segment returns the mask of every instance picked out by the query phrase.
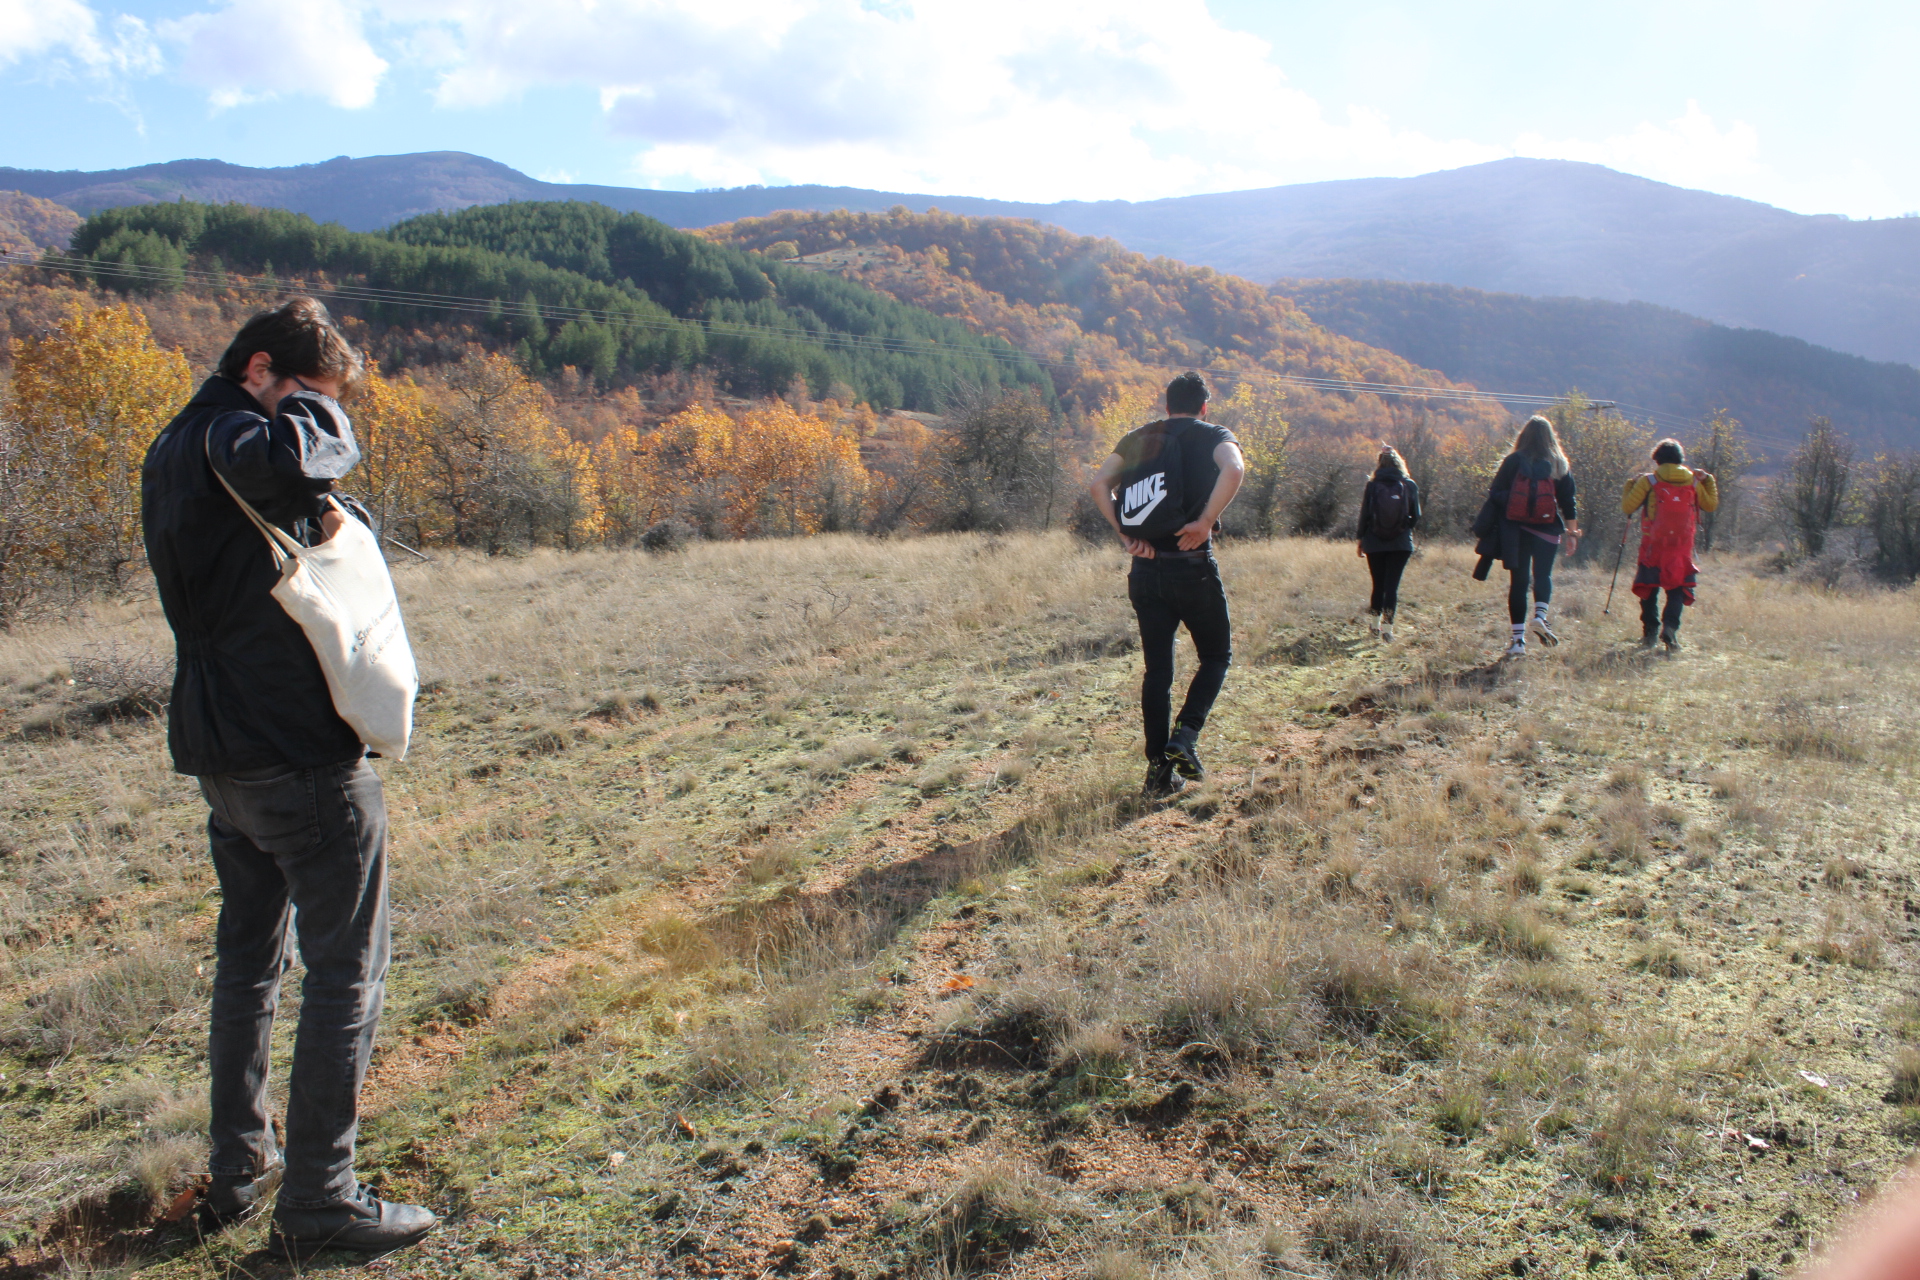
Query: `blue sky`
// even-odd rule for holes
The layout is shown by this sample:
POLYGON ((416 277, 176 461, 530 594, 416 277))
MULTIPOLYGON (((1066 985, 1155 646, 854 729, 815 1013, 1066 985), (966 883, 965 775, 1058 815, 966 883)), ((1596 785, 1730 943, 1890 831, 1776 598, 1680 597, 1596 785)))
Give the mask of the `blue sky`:
POLYGON ((344 0, 0 0, 0 119, 8 120, 0 165, 93 170, 195 156, 265 166, 419 150, 466 149, 549 179, 677 188, 809 182, 1031 200, 1141 198, 1349 177, 1416 174, 1515 154, 1585 159, 1661 180, 1812 211, 1883 217, 1920 209, 1919 5, 1808 0, 1404 3, 1218 0, 344 0))

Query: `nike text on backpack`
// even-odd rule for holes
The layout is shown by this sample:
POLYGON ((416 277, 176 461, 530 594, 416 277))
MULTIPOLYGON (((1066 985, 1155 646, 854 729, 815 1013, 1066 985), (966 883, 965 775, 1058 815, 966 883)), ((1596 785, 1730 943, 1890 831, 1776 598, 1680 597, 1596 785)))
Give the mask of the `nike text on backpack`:
POLYGON ((1372 531, 1376 538, 1386 541, 1396 539, 1408 530, 1409 503, 1406 482, 1401 480, 1389 481, 1375 481, 1372 499, 1372 531))
POLYGON ((369 748, 388 758, 403 759, 409 746, 413 703, 418 691, 417 672, 392 580, 374 534, 330 496, 327 501, 343 516, 342 528, 320 545, 307 548, 260 516, 215 469, 214 474, 264 537, 281 576, 270 593, 307 635, 321 666, 335 710, 369 748))
POLYGON ((1140 460, 1120 473, 1115 482, 1116 512, 1122 530, 1132 537, 1149 541, 1174 534, 1188 523, 1177 427, 1171 422, 1160 422, 1142 430, 1140 460))
POLYGON ((1523 459, 1516 467, 1505 511, 1506 519, 1533 524, 1551 523, 1556 519, 1557 505, 1556 491, 1549 462, 1523 459), (1536 471, 1546 472, 1542 475, 1531 474, 1536 471))

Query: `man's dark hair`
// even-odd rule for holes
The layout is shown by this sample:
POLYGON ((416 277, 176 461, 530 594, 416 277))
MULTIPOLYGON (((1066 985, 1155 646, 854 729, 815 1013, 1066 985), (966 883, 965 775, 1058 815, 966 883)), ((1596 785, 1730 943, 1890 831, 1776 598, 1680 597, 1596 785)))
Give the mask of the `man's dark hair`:
POLYGON ((1660 465, 1684 463, 1684 448, 1678 440, 1667 437, 1656 444, 1652 452, 1652 458, 1655 463, 1660 465))
POLYGON ((1170 415, 1197 415, 1203 411, 1211 398, 1211 390, 1203 374, 1195 371, 1189 371, 1178 376, 1169 383, 1166 389, 1166 406, 1170 415))
POLYGON ((339 379, 344 393, 351 393, 365 372, 361 354, 345 339, 324 306, 311 297, 297 297, 253 316, 242 326, 219 361, 218 373, 238 383, 246 380, 248 364, 257 352, 268 354, 273 372, 282 376, 339 379))

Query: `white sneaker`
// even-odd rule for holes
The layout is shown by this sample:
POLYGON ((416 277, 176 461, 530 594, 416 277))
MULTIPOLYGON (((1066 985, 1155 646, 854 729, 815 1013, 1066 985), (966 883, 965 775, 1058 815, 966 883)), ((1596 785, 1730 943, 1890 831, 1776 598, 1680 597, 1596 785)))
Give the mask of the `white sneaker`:
POLYGON ((1545 619, 1536 617, 1533 621, 1532 625, 1538 634, 1541 641, 1548 646, 1556 646, 1559 642, 1559 638, 1555 632, 1550 629, 1545 619))
POLYGON ((1514 637, 1505 651, 1505 656, 1509 657, 1520 656, 1525 656, 1527 649, 1525 637, 1514 637))
POLYGON ((1391 625, 1382 625, 1379 633, 1381 642, 1386 643, 1390 643, 1393 639, 1393 629, 1391 625))

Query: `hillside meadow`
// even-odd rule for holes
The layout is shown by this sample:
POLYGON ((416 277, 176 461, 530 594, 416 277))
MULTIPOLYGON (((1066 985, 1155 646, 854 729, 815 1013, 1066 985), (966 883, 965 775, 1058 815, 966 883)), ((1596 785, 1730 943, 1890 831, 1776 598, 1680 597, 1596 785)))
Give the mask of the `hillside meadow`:
MULTIPOLYGON (((363 1123, 362 1176, 447 1216, 426 1245, 363 1266, 373 1276, 1255 1277, 1786 1276, 1907 1158, 1920 1134, 1920 1016, 1914 871, 1918 603, 1913 591, 1830 592, 1710 556, 1678 657, 1642 655, 1630 598, 1603 617, 1604 576, 1565 570, 1555 605, 1566 643, 1503 663, 1504 590, 1471 581, 1464 548, 1431 547, 1410 566, 1396 641, 1382 646, 1363 625, 1365 570, 1344 542, 1229 542, 1221 556, 1236 616, 1237 662, 1202 745, 1213 776, 1164 806, 1137 800, 1136 653, 1121 553, 1050 535, 700 542, 674 554, 605 550, 395 564, 425 682, 411 756, 381 765, 392 810, 396 961, 363 1123)), ((203 1026, 217 900, 195 784, 170 772, 159 721, 171 645, 154 601, 137 595, 0 637, 0 1276, 279 1277, 258 1222, 213 1238, 159 1218, 204 1159, 203 1026)), ((297 971, 283 995, 279 1054, 298 1003, 297 971)))

